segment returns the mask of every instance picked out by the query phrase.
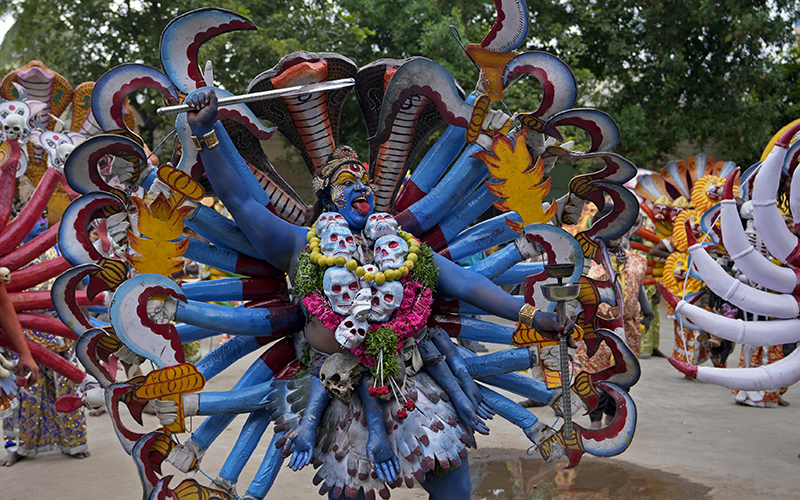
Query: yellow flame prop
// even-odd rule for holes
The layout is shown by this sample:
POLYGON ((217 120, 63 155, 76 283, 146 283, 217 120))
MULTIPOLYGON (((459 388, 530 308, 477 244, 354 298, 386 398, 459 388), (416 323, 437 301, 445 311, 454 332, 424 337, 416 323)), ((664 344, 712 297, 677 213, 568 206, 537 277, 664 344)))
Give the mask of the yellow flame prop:
POLYGON ((551 181, 550 177, 542 183, 545 171, 540 157, 531 168, 532 159, 525 143, 529 129, 523 128, 514 141, 499 133, 495 133, 491 152, 483 151, 471 155, 485 163, 494 182, 487 182, 487 187, 491 193, 504 199, 493 204, 499 209, 505 211, 515 210, 522 219, 522 224, 506 219, 510 228, 516 232, 522 232, 523 227, 531 223, 546 222, 556 215, 557 205, 553 202, 546 212, 542 210, 542 202, 550 190, 551 181))

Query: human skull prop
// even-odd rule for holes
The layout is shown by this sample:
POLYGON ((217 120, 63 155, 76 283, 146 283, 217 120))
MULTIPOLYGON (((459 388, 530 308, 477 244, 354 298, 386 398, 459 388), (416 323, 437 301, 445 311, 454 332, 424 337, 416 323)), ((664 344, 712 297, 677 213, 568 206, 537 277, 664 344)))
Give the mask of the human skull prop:
POLYGON ((403 285, 398 281, 387 281, 380 285, 374 284, 371 289, 372 294, 370 319, 374 322, 383 322, 388 321, 392 314, 401 304, 403 297, 403 285))
POLYGON ((320 370, 319 379, 323 386, 330 394, 346 404, 350 403, 352 393, 355 388, 360 382, 363 369, 355 356, 349 353, 335 353, 328 357, 323 364, 320 370))
POLYGON ((0 104, 0 123, 2 123, 4 135, 7 140, 15 140, 26 141, 31 131, 29 123, 31 116, 31 109, 27 103, 20 101, 5 101, 0 104))
POLYGON ((396 235, 387 235, 379 238, 375 243, 373 254, 373 262, 378 266, 381 271, 385 271, 388 269, 395 269, 400 267, 404 264, 409 248, 408 243, 403 239, 396 235))
POLYGON ((373 213, 367 220, 363 232, 365 238, 373 242, 383 236, 390 235, 397 235, 399 229, 399 225, 393 216, 387 213, 379 212, 377 213, 373 213))
POLYGON ((6 140, 19 140, 26 137, 26 122, 22 116, 15 114, 11 114, 3 121, 3 130, 6 140))
POLYGON ((368 319, 370 315, 372 306, 372 290, 367 284, 357 292, 350 309, 350 314, 360 320, 364 321, 368 319))
POLYGON ((370 324, 365 321, 360 320, 354 316, 347 316, 339 325, 335 332, 335 339, 344 347, 348 349, 355 348, 363 342, 368 330, 370 324))
POLYGON ((360 284, 358 279, 353 272, 344 267, 331 267, 325 273, 323 277, 323 289, 326 296, 330 302, 332 310, 339 314, 346 315, 350 313, 350 309, 356 294, 360 288, 360 284))
POLYGON ((338 226, 349 227, 346 221, 342 215, 336 212, 323 212, 317 220, 315 228, 318 235, 322 235, 325 230, 334 225, 340 225, 338 226))
POLYGON ((325 256, 342 256, 349 258, 355 253, 356 249, 355 239, 349 228, 345 226, 336 225, 332 225, 322 233, 321 238, 320 249, 325 256))

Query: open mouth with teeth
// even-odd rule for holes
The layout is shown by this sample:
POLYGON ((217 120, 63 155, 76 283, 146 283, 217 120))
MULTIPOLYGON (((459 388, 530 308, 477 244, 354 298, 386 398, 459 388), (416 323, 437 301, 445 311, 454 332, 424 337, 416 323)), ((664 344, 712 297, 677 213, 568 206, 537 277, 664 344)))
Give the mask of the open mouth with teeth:
POLYGON ((366 196, 360 195, 352 201, 351 206, 361 215, 368 215, 370 211, 370 205, 366 196))

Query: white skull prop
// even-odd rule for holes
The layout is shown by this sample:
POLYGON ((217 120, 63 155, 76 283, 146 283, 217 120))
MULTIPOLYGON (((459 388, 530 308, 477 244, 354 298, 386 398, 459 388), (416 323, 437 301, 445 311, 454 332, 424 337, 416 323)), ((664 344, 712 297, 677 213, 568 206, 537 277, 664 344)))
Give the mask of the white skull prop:
POLYGON ((3 125, 3 131, 6 139, 25 141, 30 134, 31 130, 29 123, 31 116, 31 111, 29 105, 21 101, 7 101, 0 103, 0 121, 3 125))
POLYGON ((316 221, 316 231, 317 235, 322 235, 326 229, 334 225, 350 228, 342 215, 336 212, 323 212, 316 221))
POLYGON ((344 267, 331 267, 325 273, 323 279, 323 286, 324 292, 331 304, 333 311, 339 314, 345 315, 349 314, 353 300, 360 287, 358 279, 353 272, 344 267))
POLYGON ((366 321, 360 320, 353 316, 347 316, 339 325, 335 332, 335 337, 339 344, 348 349, 356 347, 364 341, 369 325, 366 321))
POLYGON ((380 285, 373 284, 372 289, 372 295, 370 319, 374 322, 383 322, 388 321, 392 314, 401 304, 403 297, 403 285, 398 281, 387 281, 380 285))
POLYGON ((363 232, 365 238, 373 242, 383 236, 390 235, 397 235, 399 229, 399 225, 392 215, 380 212, 372 214, 367 220, 363 232))
POLYGON ((354 236, 347 226, 332 225, 322 233, 321 238, 320 249, 325 256, 342 256, 349 258, 356 252, 356 246, 354 236))
POLYGON ((19 140, 26 137, 26 123, 23 117, 16 114, 11 114, 3 121, 3 130, 6 140, 19 140))
POLYGON ((57 157, 59 162, 59 166, 63 168, 69 156, 75 148, 75 145, 71 143, 62 143, 57 148, 57 157))
POLYGON ((373 262, 379 267, 381 271, 398 268, 404 264, 409 248, 408 243, 400 237, 395 235, 381 236, 376 242, 374 247, 373 262))
POLYGON ((46 151, 50 165, 59 169, 63 169, 66 158, 74 148, 71 138, 67 135, 63 133, 57 133, 50 131, 45 131, 38 133, 40 129, 37 130, 33 137, 33 142, 38 142, 41 147, 46 151))

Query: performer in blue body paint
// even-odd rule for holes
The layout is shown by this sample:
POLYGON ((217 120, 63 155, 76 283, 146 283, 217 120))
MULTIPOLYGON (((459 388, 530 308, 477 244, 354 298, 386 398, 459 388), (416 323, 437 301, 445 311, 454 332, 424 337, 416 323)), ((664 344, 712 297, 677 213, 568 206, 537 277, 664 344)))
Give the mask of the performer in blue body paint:
MULTIPOLYGON (((473 431, 488 435, 486 422, 495 412, 467 371, 466 364, 442 329, 425 328, 434 290, 440 296, 459 299, 500 317, 524 322, 550 338, 571 333, 573 325, 560 326, 555 314, 536 311, 519 297, 510 296, 486 278, 441 257, 401 229, 389 214, 373 214, 373 196, 366 168, 350 148, 338 148, 315 180, 317 200, 311 229, 285 222, 247 194, 239 182, 233 166, 241 160, 217 120, 217 99, 213 90, 192 95, 186 101, 197 111, 188 113, 189 124, 201 147, 199 153, 213 187, 250 241, 266 261, 288 273, 309 314, 303 340, 309 370, 314 374, 303 413, 276 423, 276 431, 289 431, 277 444, 293 469, 300 469, 313 460, 321 465, 317 477, 331 498, 374 498, 375 492, 388 498, 388 486, 413 485, 415 479, 435 498, 469 498, 470 487, 465 448, 474 445, 473 431)), ((551 429, 538 421, 529 434, 542 437, 551 429)))

